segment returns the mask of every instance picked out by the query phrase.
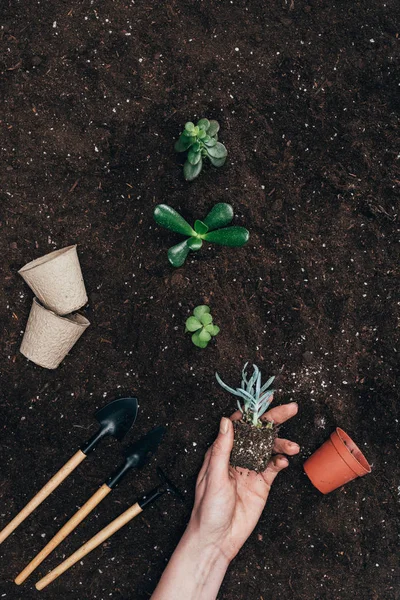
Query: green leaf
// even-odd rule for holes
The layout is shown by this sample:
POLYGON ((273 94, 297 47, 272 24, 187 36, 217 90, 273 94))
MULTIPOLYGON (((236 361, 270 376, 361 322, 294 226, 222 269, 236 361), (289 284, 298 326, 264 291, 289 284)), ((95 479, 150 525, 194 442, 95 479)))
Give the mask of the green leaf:
POLYGON ((203 325, 206 326, 211 324, 213 319, 212 315, 209 313, 203 313, 205 314, 201 315, 200 320, 203 325))
POLYGON ((197 165, 197 164, 201 159, 201 152, 196 152, 192 149, 190 149, 188 153, 188 160, 191 164, 192 165, 197 165))
POLYGON ((211 336, 215 336, 220 332, 220 328, 218 326, 211 324, 210 324, 205 327, 205 328, 210 334, 211 336))
POLYGON ((195 251, 199 250, 202 246, 203 243, 201 239, 193 237, 191 237, 187 242, 190 249, 190 250, 195 251))
POLYGON ((204 328, 199 331, 199 340, 203 342, 207 342, 207 343, 211 340, 211 336, 209 332, 207 332, 204 328))
POLYGON ((208 157, 213 166, 217 167, 221 167, 225 164, 226 160, 226 157, 222 158, 215 158, 211 156, 208 155, 208 157))
POLYGON ((210 126, 210 122, 207 118, 203 118, 198 121, 197 126, 201 129, 207 132, 210 126))
POLYGON ((171 207, 165 204, 157 205, 154 211, 154 218, 157 223, 163 227, 167 229, 183 235, 190 236, 195 235, 195 232, 186 220, 176 211, 171 207))
POLYGON ((183 265, 189 253, 190 249, 188 245, 188 240, 186 240, 172 247, 168 251, 168 258, 173 267, 179 267, 183 265))
POLYGON ((202 327, 202 325, 198 319, 195 318, 197 317, 191 316, 186 321, 186 329, 191 332, 192 332, 196 331, 202 327))
POLYGON ((194 315, 197 319, 201 320, 202 315, 206 313, 210 313, 210 309, 209 306, 205 305, 200 305, 196 307, 193 312, 194 315))
POLYGON ((202 235, 208 232, 209 228, 205 223, 199 220, 196 220, 194 224, 194 229, 197 234, 202 235))
POLYGON ((248 230, 242 227, 234 226, 209 232, 204 235, 203 239, 210 242, 226 246, 235 247, 240 247, 247 243, 249 238, 249 234, 248 230))
POLYGON ((192 134, 195 128, 195 126, 193 122, 187 122, 185 125, 185 130, 191 134, 192 134))
POLYGON ((207 346, 208 342, 206 341, 200 340, 200 335, 199 331, 198 331, 194 333, 191 338, 194 345, 198 346, 196 347, 204 348, 207 346))
POLYGON ((203 138, 205 138, 207 134, 206 133, 203 129, 200 129, 198 134, 197 137, 198 139, 203 140, 205 139, 203 138))
POLYGON ((219 159, 226 158, 227 154, 227 150, 225 146, 221 143, 220 142, 216 142, 216 144, 212 147, 207 147, 207 152, 209 156, 215 158, 219 159))
POLYGON ((220 128, 218 121, 212 120, 210 122, 210 125, 207 131, 208 135, 212 136, 213 137, 216 135, 220 128))
MULTIPOLYGON (((227 203, 217 203, 208 214, 204 220, 204 222, 208 227, 209 231, 223 227, 227 225, 232 221, 234 214, 233 209, 231 205, 227 203)), ((195 226, 195 230, 197 231, 195 226)))
POLYGON ((196 152, 199 152, 201 150, 201 146, 199 142, 195 142, 192 147, 192 150, 196 152))
POLYGON ((217 142, 215 138, 209 138, 209 140, 204 139, 204 143, 207 147, 211 147, 215 146, 217 142))
POLYGON ((177 141, 174 146, 175 151, 178 152, 183 152, 187 150, 193 143, 193 141, 191 138, 184 135, 181 135, 179 139, 177 141))
POLYGON ((200 158, 199 162, 195 165, 193 165, 188 161, 185 162, 183 172, 184 170, 184 177, 187 181, 191 181, 195 179, 200 173, 202 169, 202 159, 200 158))

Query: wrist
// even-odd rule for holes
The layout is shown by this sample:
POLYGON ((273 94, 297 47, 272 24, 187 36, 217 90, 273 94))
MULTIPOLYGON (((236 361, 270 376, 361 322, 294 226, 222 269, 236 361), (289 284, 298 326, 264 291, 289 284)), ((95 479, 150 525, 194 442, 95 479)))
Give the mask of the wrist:
POLYGON ((220 544, 205 534, 202 533, 200 528, 196 524, 190 521, 178 546, 183 546, 186 552, 196 557, 196 562, 202 561, 204 569, 207 569, 209 566, 226 571, 230 563, 230 559, 228 554, 220 544))

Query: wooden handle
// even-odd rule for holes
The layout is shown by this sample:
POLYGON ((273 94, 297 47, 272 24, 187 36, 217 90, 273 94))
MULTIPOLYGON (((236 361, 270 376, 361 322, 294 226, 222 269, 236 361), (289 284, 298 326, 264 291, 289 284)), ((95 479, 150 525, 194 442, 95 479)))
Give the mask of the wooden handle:
POLYGON ((131 520, 141 513, 142 509, 138 503, 136 503, 105 527, 64 561, 38 582, 36 584, 36 589, 41 590, 57 578, 63 573, 89 553, 110 537, 131 520))
POLYGON ((87 456, 80 450, 79 450, 47 483, 14 518, 0 533, 0 545, 38 506, 62 483, 62 482, 87 456))
POLYGON ((73 516, 72 516, 57 533, 38 554, 15 579, 15 583, 19 585, 25 581, 26 579, 43 561, 87 516, 111 491, 111 488, 106 485, 108 484, 104 484, 73 516))

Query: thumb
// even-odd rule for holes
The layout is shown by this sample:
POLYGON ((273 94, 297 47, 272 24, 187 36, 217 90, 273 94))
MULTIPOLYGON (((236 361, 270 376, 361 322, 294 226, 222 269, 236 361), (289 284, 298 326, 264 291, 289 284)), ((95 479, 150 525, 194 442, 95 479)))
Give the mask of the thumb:
POLYGON ((219 433, 211 448, 211 455, 209 469, 211 474, 217 477, 228 477, 230 456, 233 445, 234 435, 233 425, 230 419, 224 417, 221 419, 219 433))

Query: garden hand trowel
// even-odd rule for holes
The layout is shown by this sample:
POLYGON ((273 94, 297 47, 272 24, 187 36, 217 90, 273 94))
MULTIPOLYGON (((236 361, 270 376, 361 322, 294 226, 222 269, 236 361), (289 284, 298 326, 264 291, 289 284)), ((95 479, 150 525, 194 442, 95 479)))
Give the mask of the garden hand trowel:
POLYGON ((41 590, 80 560, 105 541, 130 521, 143 511, 145 507, 159 498, 166 493, 170 493, 176 496, 183 501, 183 496, 174 484, 168 479, 160 468, 157 468, 157 473, 162 483, 146 494, 138 501, 99 532, 64 561, 49 573, 36 584, 36 589, 41 590))
POLYGON ((121 441, 135 422, 138 410, 138 406, 137 399, 129 397, 115 400, 111 402, 95 413, 95 417, 100 424, 100 427, 96 434, 86 443, 76 453, 48 482, 0 533, 0 544, 38 507, 87 456, 96 446, 103 437, 112 436, 121 441))
POLYGON ((131 469, 137 469, 143 467, 150 457, 155 451, 159 445, 166 431, 165 427, 156 427, 132 445, 126 449, 126 458, 124 462, 99 489, 67 522, 38 554, 15 579, 16 584, 21 584, 62 541, 76 528, 97 505, 103 500, 131 469))

